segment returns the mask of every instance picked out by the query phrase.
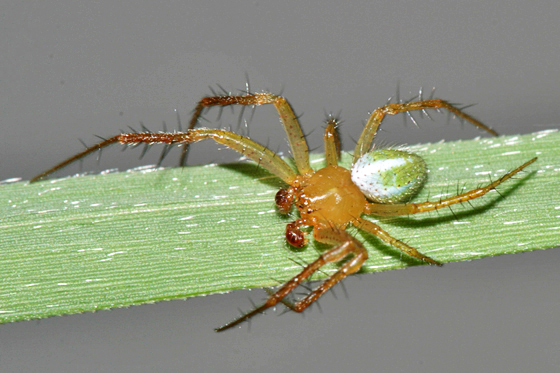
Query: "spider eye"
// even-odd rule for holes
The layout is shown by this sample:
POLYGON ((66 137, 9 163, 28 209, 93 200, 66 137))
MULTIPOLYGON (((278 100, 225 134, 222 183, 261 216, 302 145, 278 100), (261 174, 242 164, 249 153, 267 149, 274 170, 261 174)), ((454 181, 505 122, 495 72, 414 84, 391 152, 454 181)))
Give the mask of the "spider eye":
POLYGON ((418 155, 404 151, 391 149, 381 149, 372 151, 365 154, 355 162, 351 171, 351 178, 354 183, 368 199, 376 203, 393 203, 404 202, 410 199, 418 192, 425 182, 427 178, 427 166, 423 159, 418 155))

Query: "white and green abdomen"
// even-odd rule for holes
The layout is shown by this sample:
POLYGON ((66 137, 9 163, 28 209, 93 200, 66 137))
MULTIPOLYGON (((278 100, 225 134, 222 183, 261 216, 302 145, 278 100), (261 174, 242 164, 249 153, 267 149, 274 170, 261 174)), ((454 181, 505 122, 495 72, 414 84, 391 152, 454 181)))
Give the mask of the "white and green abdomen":
POLYGON ((353 182, 370 201, 377 203, 393 203, 404 202, 410 199, 418 192, 425 182, 427 177, 427 167, 423 159, 418 155, 404 151, 392 149, 382 149, 369 152, 358 159, 352 168, 351 173, 351 178, 353 182))

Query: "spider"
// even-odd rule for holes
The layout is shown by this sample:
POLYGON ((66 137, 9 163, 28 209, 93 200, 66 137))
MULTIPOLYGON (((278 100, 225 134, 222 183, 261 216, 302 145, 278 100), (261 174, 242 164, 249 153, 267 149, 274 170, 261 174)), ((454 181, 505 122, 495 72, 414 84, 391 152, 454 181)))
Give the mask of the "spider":
MULTIPOLYGON (((287 186, 277 192, 274 200, 280 213, 289 213, 295 205, 300 217, 286 226, 285 237, 290 245, 301 249, 308 241, 303 227, 312 227, 313 239, 331 246, 314 261, 304 266, 303 270, 270 294, 264 304, 215 330, 219 332, 231 328, 281 302, 297 312, 302 312, 328 290, 349 275, 357 272, 368 258, 368 253, 363 244, 345 230, 350 225, 370 233, 419 261, 441 266, 440 262, 423 254, 413 247, 393 237, 378 225, 361 217, 365 215, 387 216, 408 215, 432 211, 481 197, 534 162, 534 158, 489 184, 449 198, 419 203, 408 202, 424 184, 427 174, 426 164, 420 156, 403 150, 389 149, 371 150, 374 137, 385 116, 405 112, 430 109, 446 109, 451 113, 494 135, 498 133, 444 100, 434 99, 386 104, 372 112, 354 150, 351 170, 338 166, 340 153, 337 120, 331 117, 327 121, 324 139, 326 166, 316 171, 310 167, 308 146, 297 118, 285 97, 267 93, 247 93, 243 95, 207 96, 196 105, 188 131, 169 133, 122 133, 92 146, 31 179, 34 182, 91 153, 114 143, 133 145, 143 143, 151 144, 156 143, 185 145, 209 139, 226 146, 251 159, 284 182, 287 186), (295 165, 295 170, 278 155, 271 150, 246 137, 222 129, 194 128, 203 110, 215 106, 241 105, 256 106, 273 103, 285 129, 295 165), (283 299, 327 263, 339 263, 338 270, 305 296, 293 304, 283 299)), ((183 151, 182 163, 187 152, 183 151)))

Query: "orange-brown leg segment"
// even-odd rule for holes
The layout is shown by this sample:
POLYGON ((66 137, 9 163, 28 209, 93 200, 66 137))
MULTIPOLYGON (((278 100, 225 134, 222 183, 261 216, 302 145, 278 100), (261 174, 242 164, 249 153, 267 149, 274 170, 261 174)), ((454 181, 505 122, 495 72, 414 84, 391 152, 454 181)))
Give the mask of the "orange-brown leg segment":
POLYGON ((234 150, 246 156, 259 164, 259 165, 280 178, 289 185, 296 176, 294 170, 283 160, 279 156, 269 149, 243 136, 228 131, 211 129, 198 129, 180 133, 125 133, 112 137, 93 146, 40 174, 31 179, 30 182, 36 181, 95 151, 114 143, 128 144, 132 145, 142 143, 186 144, 196 142, 207 139, 211 139, 220 144, 225 145, 234 150))
MULTIPOLYGON (((311 171, 309 164, 308 153, 308 146, 298 121, 291 107, 285 98, 268 93, 257 93, 240 96, 223 96, 205 97, 198 103, 194 111, 189 125, 189 129, 193 129, 197 123, 204 108, 216 106, 241 105, 252 106, 258 106, 266 104, 273 104, 279 113, 280 119, 285 129, 292 152, 296 166, 301 174, 311 171)), ((186 155, 188 150, 185 147, 181 156, 180 166, 184 165, 186 155)))
POLYGON ((387 243, 397 248, 403 252, 410 256, 429 263, 441 266, 441 263, 421 253, 416 249, 397 239, 391 236, 391 235, 376 224, 367 220, 359 218, 352 223, 357 227, 370 233, 375 235, 387 243))
POLYGON ((446 109, 453 114, 494 135, 498 134, 493 130, 479 121, 443 100, 439 99, 433 99, 407 103, 396 103, 386 105, 375 110, 371 115, 366 124, 358 141, 354 152, 353 163, 370 149, 371 144, 382 121, 386 115, 394 115, 403 112, 407 112, 416 110, 435 109, 446 109))
POLYGON ((493 182, 483 187, 474 189, 458 195, 435 202, 428 201, 423 203, 389 204, 380 204, 370 203, 366 206, 365 213, 383 216, 407 215, 431 211, 439 209, 481 197, 525 168, 536 161, 538 159, 535 157, 493 182))
POLYGON ((37 175, 30 180, 30 183, 37 181, 52 173, 53 173, 82 158, 92 153, 112 144, 120 142, 120 135, 116 135, 97 144, 92 146, 77 154, 60 163, 53 167, 38 175, 37 175))
POLYGON ((367 251, 362 244, 345 231, 334 227, 324 226, 314 228, 314 235, 315 239, 321 242, 334 245, 334 247, 325 252, 316 260, 308 265, 297 275, 287 282, 277 291, 270 296, 264 304, 245 314, 231 322, 215 330, 219 332, 231 328, 252 317, 263 312, 267 309, 274 306, 280 302, 301 283, 326 264, 339 262, 348 256, 353 255, 350 259, 341 266, 339 270, 322 282, 320 286, 315 289, 308 295, 294 304, 290 308, 297 312, 301 312, 305 309, 333 286, 347 276, 358 271, 368 256, 367 251))
POLYGON ((324 136, 324 141, 326 160, 327 166, 337 166, 340 155, 340 140, 338 131, 337 127, 339 122, 334 118, 330 117, 327 123, 324 136))

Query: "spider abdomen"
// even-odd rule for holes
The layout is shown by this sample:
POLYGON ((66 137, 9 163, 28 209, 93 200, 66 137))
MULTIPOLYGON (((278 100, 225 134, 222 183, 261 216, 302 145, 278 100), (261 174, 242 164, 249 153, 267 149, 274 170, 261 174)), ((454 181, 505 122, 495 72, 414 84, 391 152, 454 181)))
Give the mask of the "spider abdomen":
POLYGON ((352 180, 366 197, 370 200, 376 203, 393 203, 404 202, 410 199, 418 192, 425 182, 427 178, 427 168, 426 164, 422 158, 416 154, 400 150, 390 149, 382 149, 369 152, 358 159, 352 168, 351 175, 352 180))

